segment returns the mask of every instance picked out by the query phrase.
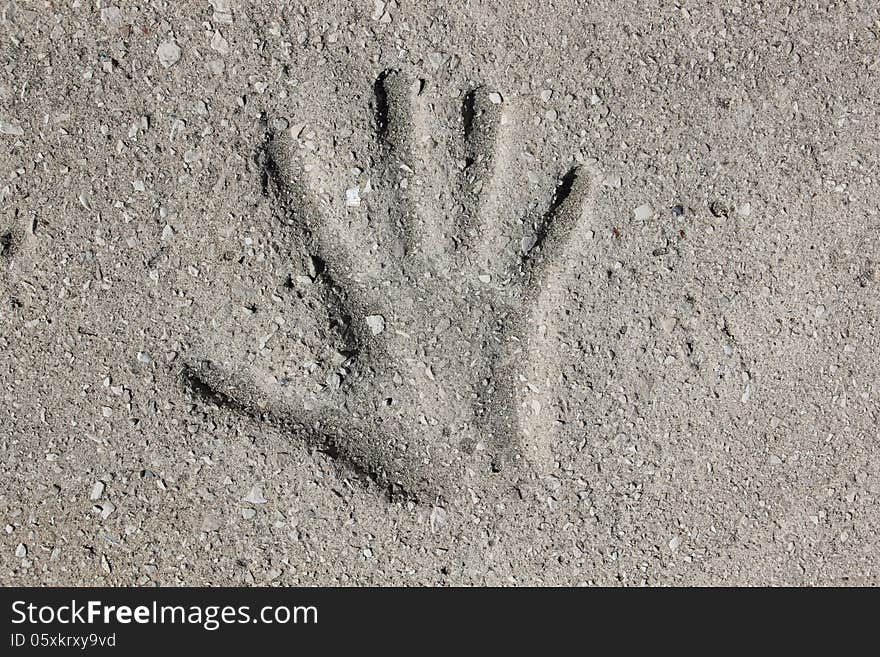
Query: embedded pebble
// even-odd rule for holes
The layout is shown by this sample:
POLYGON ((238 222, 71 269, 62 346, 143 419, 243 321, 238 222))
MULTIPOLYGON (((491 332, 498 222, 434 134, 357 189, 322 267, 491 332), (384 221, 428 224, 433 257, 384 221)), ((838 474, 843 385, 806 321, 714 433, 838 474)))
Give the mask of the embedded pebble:
POLYGON ((351 207, 355 206, 359 206, 361 201, 360 196, 360 191, 358 187, 352 187, 345 190, 345 205, 351 207))
POLYGON ((160 43, 156 52, 160 62, 166 69, 177 63, 181 56, 181 49, 174 40, 165 40, 160 43))
POLYGON ((438 506, 433 507, 429 517, 429 522, 431 531, 436 531, 441 528, 446 524, 448 515, 445 509, 438 506))
POLYGON ((0 120, 0 134, 3 134, 15 136, 20 136, 24 134, 24 129, 19 125, 11 123, 6 121, 0 120))
POLYGON ((612 175, 603 177, 603 183, 604 185, 615 189, 619 189, 622 185, 622 177, 618 175, 612 175))
POLYGON ((20 543, 16 546, 15 555, 18 558, 25 558, 27 555, 27 548, 24 544, 20 543))
POLYGON ((210 44, 211 49, 222 55, 228 54, 229 50, 229 46, 228 42, 219 31, 215 31, 211 39, 210 44))
POLYGON ((203 532, 210 532, 219 530, 223 524, 222 519, 217 513, 212 513, 205 516, 201 524, 200 530, 203 532))
POLYGON ((640 205, 633 210, 634 217, 638 221, 646 221, 652 218, 654 214, 654 209, 649 203, 645 203, 640 205))
POLYGON ((245 501, 254 504, 265 504, 267 501, 263 493, 263 487, 260 485, 254 485, 243 499, 245 501))
POLYGON ((489 101, 493 104, 501 104, 503 101, 501 94, 496 92, 492 92, 488 94, 489 101))
POLYGON ((107 27, 111 29, 119 29, 123 24, 123 20, 121 12, 119 8, 111 6, 100 9, 100 15, 102 22, 104 22, 107 27))
POLYGON ((383 332, 385 328, 385 318, 381 315, 371 315, 366 317, 366 323, 373 335, 377 335, 383 332))
POLYGON ((186 124, 182 119, 177 118, 172 121, 171 125, 171 129, 169 135, 169 139, 173 141, 185 130, 186 124))
POLYGON ((90 492, 90 500, 95 501, 99 499, 102 495, 104 491, 105 487, 104 483, 100 481, 96 481, 93 485, 90 492))

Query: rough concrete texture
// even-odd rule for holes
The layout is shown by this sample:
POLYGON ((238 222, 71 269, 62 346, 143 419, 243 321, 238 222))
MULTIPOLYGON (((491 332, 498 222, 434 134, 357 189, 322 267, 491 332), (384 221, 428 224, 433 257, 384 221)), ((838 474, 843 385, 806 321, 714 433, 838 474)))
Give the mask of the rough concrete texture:
POLYGON ((371 2, 6 2, 0 10, 0 350, 0 583, 7 585, 620 584, 624 585, 873 584, 877 581, 880 241, 878 181, 880 12, 874 2, 552 2, 371 2))

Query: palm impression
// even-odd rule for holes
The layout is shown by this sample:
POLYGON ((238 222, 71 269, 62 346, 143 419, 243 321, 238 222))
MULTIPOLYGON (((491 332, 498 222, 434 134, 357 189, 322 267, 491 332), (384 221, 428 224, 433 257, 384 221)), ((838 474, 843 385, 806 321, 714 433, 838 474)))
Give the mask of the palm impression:
POLYGON ((578 219, 587 185, 580 169, 562 170, 541 199, 521 207, 508 208, 502 191, 515 188, 522 173, 511 155, 517 140, 514 122, 500 95, 480 88, 462 95, 454 121, 440 119, 439 100, 426 97, 422 83, 388 71, 375 82, 371 118, 361 131, 353 130, 353 148, 335 148, 344 161, 325 162, 288 131, 268 135, 257 156, 269 217, 254 230, 254 245, 219 277, 217 303, 209 336, 190 360, 185 375, 192 387, 218 402, 291 430, 392 491, 425 500, 449 494, 467 478, 498 470, 525 455, 540 459, 553 435, 552 421, 543 424, 529 395, 540 388, 533 364, 546 360, 547 354, 530 353, 529 331, 536 302, 549 277, 556 275, 552 264, 578 219))

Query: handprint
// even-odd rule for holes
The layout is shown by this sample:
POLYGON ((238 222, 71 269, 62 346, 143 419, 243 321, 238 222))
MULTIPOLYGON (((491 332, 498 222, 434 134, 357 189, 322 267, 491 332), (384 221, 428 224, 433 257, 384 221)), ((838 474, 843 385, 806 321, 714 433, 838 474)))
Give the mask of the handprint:
POLYGON ((274 208, 273 224, 261 230, 270 253, 234 264, 235 277, 222 290, 210 335, 185 368, 189 385, 239 410, 303 433, 321 448, 394 491, 422 499, 450 494, 471 469, 500 469, 524 453, 541 453, 538 442, 550 439, 551 427, 526 426, 533 406, 522 406, 530 381, 524 374, 530 316, 559 252, 579 218, 588 178, 575 167, 559 173, 555 189, 548 189, 541 208, 535 203, 513 215, 504 212, 498 196, 522 175, 510 153, 516 144, 512 116, 500 94, 480 88, 464 94, 455 126, 434 130, 434 105, 422 94, 423 81, 410 82, 401 72, 384 72, 374 84, 372 139, 346 163, 324 164, 298 146, 292 133, 268 134, 257 155, 264 193, 274 208))

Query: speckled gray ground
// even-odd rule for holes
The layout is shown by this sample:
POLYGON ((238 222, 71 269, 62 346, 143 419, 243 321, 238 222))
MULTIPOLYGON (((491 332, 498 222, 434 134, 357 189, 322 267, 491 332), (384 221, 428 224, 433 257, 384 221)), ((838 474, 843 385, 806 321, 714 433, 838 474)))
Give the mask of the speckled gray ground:
POLYGON ((441 3, 320 2, 306 6, 268 2, 116 3, 5 2, 0 10, 0 464, 0 583, 7 585, 436 584, 871 584, 877 582, 880 250, 878 179, 880 12, 872 2, 731 2, 723 9, 696 2, 477 3, 456 9, 441 3))

